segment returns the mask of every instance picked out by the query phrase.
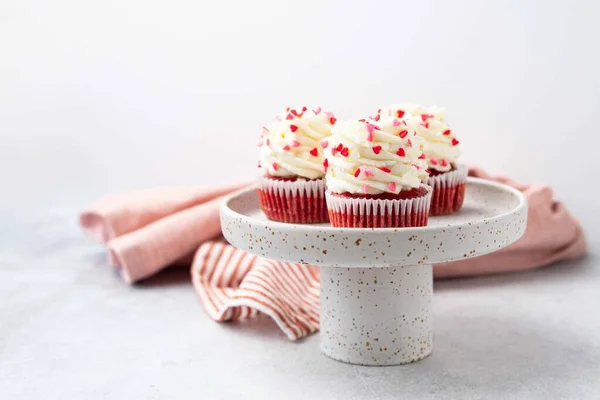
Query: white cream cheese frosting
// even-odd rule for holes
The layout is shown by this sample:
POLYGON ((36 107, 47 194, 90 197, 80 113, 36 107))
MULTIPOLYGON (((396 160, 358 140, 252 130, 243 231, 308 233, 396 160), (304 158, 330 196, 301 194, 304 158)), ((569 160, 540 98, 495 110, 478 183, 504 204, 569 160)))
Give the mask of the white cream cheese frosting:
POLYGON ((426 108, 415 104, 397 104, 388 106, 379 110, 378 115, 381 120, 393 118, 399 118, 406 122, 409 129, 415 131, 418 135, 424 139, 422 148, 427 163, 428 169, 443 172, 447 172, 456 167, 460 153, 458 146, 459 142, 456 138, 453 131, 445 121, 444 109, 436 106, 426 108))
POLYGON ((331 128, 337 121, 332 113, 324 111, 319 107, 311 111, 304 107, 298 110, 289 108, 283 109, 270 126, 264 127, 259 145, 260 149, 260 158, 259 165, 265 170, 268 175, 278 177, 299 177, 309 179, 318 179, 324 177, 326 168, 323 145, 327 145, 327 139, 331 134, 331 128))
POLYGON ((392 193, 397 194, 401 191, 418 188, 423 180, 427 179, 426 166, 421 148, 423 139, 417 136, 413 130, 408 129, 407 124, 401 120, 389 118, 378 121, 370 120, 348 121, 340 121, 332 128, 332 135, 329 140, 326 154, 328 167, 326 177, 327 186, 329 191, 334 193, 373 194, 392 193))

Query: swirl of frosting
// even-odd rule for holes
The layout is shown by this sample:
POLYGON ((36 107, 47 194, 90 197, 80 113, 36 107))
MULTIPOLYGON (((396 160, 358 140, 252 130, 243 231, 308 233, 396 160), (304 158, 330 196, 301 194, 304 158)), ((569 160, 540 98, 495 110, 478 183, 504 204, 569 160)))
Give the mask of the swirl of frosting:
POLYGON ((286 108, 276 117, 276 121, 263 129, 260 145, 260 165, 269 176, 284 177, 300 177, 310 179, 316 179, 323 178, 325 174, 325 161, 323 145, 326 145, 326 138, 331 135, 331 129, 336 120, 332 113, 322 111, 320 107, 311 111, 304 106, 300 112, 294 109, 286 108))
POLYGON ((328 189, 335 193, 370 194, 392 193, 397 194, 403 190, 410 190, 419 187, 422 181, 427 178, 426 166, 422 159, 424 156, 420 148, 422 139, 415 135, 414 131, 407 129, 406 123, 396 119, 388 119, 377 122, 363 120, 338 122, 332 130, 332 135, 329 141, 330 150, 327 155, 328 167, 326 177, 328 189))
POLYGON ((460 143, 456 138, 453 132, 445 121, 444 109, 434 106, 426 108, 419 105, 409 104, 398 104, 384 107, 377 113, 382 118, 401 118, 406 122, 408 126, 424 139, 422 149, 425 155, 428 169, 443 172, 449 171, 456 167, 458 159, 460 155, 460 149, 456 146, 460 143))

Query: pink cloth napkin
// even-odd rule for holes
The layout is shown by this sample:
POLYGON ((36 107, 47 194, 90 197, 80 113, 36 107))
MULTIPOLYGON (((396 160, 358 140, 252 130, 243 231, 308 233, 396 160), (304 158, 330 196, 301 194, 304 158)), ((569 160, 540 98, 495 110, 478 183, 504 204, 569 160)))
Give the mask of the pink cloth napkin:
POLYGON ((582 257, 586 252, 586 244, 580 223, 570 214, 562 203, 554 200, 552 189, 548 185, 538 184, 521 184, 502 176, 492 177, 479 168, 470 168, 469 176, 497 181, 511 186, 523 192, 528 200, 528 218, 526 232, 518 241, 502 250, 483 256, 434 266, 434 278, 443 278, 491 274, 530 269, 550 264, 560 260, 571 259, 582 257))
POLYGON ((127 282, 132 283, 146 278, 179 261, 191 260, 191 256, 203 242, 221 235, 219 216, 219 207, 222 197, 249 184, 245 183, 214 188, 159 188, 106 196, 86 207, 80 216, 80 225, 93 238, 107 245, 110 264, 121 269, 121 274, 127 282))
MULTIPOLYGON (((221 236, 218 207, 225 195, 248 185, 248 183, 214 188, 163 188, 107 196, 88 206, 80 215, 80 226, 94 238, 107 245, 110 263, 119 268, 124 279, 130 283, 144 279, 175 263, 189 263, 192 255, 196 252, 192 264, 192 280, 203 305, 210 317, 218 321, 245 319, 262 312, 272 317, 290 339, 297 339, 318 330, 319 273, 317 268, 267 260, 253 256, 215 239, 221 236)), ((476 258, 434 265, 434 277, 441 278, 481 275, 529 269, 546 265, 560 260, 582 257, 586 251, 584 236, 578 221, 568 213, 563 204, 554 200, 551 188, 545 185, 524 185, 502 177, 491 177, 478 168, 473 168, 468 172, 471 176, 495 180, 513 186, 525 194, 529 201, 528 226, 522 238, 503 250, 476 258)))

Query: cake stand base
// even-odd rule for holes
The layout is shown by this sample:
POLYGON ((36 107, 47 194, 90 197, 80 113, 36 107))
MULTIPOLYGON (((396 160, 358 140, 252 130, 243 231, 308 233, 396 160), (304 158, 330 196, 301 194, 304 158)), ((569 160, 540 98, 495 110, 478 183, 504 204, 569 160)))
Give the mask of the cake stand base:
POLYGON ((417 268, 411 266, 380 268, 321 268, 321 349, 324 354, 336 360, 354 364, 379 366, 405 364, 425 358, 431 353, 433 342, 431 307, 433 291, 432 265, 421 265, 417 268))

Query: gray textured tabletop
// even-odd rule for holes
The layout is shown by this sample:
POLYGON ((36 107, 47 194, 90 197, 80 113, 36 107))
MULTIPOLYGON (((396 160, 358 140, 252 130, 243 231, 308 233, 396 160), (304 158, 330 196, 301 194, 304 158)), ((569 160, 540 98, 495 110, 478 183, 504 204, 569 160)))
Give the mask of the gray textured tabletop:
POLYGON ((596 398, 600 392, 600 271, 596 255, 581 261, 556 265, 536 271, 492 277, 436 282, 434 299, 435 341, 433 354, 423 361, 399 367, 358 367, 329 360, 318 351, 319 334, 292 343, 266 318, 237 324, 215 323, 205 315, 192 287, 187 270, 171 270, 136 286, 127 286, 107 264, 103 248, 83 237, 76 225, 74 210, 48 210, 24 218, 16 214, 4 215, 0 246, 1 253, 0 288, 2 294, 0 336, 0 391, 5 399, 85 399, 106 398, 183 399, 276 398, 374 399, 397 398, 570 398, 581 399, 596 398))

